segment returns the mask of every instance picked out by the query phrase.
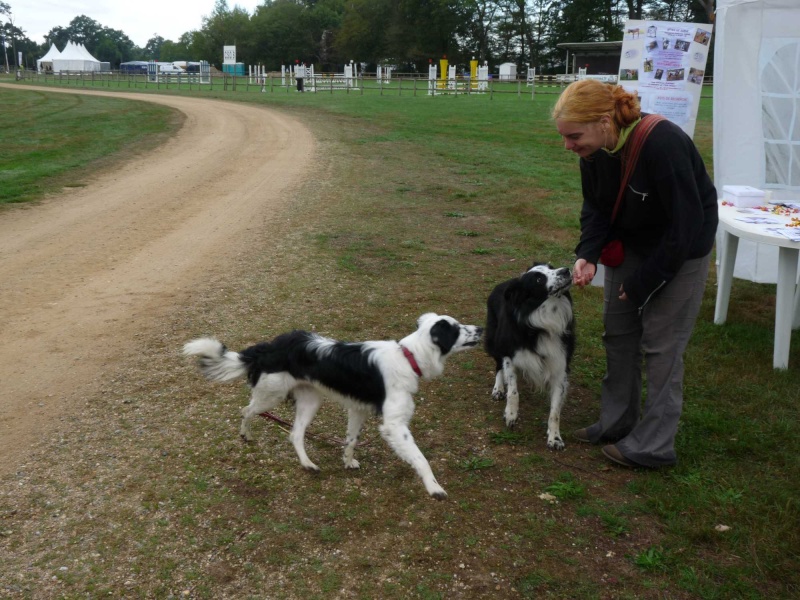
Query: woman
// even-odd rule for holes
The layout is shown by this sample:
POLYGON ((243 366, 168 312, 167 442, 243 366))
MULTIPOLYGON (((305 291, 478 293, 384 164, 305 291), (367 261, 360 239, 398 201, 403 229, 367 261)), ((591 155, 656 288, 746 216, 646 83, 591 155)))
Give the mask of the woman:
POLYGON ((612 239, 622 240, 625 260, 616 267, 605 267, 604 292, 604 341, 607 363, 601 390, 600 421, 574 433, 578 441, 606 445, 601 449, 607 458, 626 467, 658 467, 677 463, 674 443, 683 402, 683 355, 701 305, 718 220, 716 191, 692 139, 667 119, 656 124, 644 142, 614 221, 611 216, 620 188, 622 149, 642 117, 637 95, 593 79, 572 83, 561 96, 551 113, 567 148, 580 157, 583 198, 580 239, 573 271, 574 285, 584 286, 592 282, 603 246, 612 239), (647 395, 642 408, 642 356, 646 367, 647 395))

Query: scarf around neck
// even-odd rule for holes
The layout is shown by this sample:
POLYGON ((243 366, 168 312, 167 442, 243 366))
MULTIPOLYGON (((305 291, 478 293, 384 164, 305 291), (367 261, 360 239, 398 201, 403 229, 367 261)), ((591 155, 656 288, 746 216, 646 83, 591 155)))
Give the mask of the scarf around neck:
POLYGON ((606 152, 612 155, 620 151, 623 147, 629 135, 633 130, 638 123, 643 119, 640 117, 628 126, 621 129, 619 135, 618 141, 616 145, 612 150, 608 150, 607 148, 603 148, 606 152))

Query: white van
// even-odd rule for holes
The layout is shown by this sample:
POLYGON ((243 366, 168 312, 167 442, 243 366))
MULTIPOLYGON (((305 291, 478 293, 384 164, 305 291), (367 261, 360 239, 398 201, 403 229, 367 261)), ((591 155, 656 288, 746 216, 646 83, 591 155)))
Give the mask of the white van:
POLYGON ((164 74, 180 74, 185 72, 183 69, 177 66, 172 63, 159 63, 158 65, 159 73, 164 74))

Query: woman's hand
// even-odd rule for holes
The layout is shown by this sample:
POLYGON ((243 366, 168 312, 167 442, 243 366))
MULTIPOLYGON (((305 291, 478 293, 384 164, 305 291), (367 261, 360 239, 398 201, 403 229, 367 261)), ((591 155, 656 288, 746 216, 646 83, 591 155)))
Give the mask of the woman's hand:
POLYGON ((596 273, 596 265, 588 262, 584 259, 578 259, 575 263, 573 270, 573 284, 582 287, 591 283, 596 273))

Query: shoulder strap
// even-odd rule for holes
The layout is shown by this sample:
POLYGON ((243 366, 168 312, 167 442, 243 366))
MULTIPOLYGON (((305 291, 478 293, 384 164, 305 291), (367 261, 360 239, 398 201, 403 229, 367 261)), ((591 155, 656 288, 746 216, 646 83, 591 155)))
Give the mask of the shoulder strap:
POLYGON ((611 222, 613 223, 619 210, 624 193, 637 162, 641 150, 647 137, 655 126, 666 118, 657 114, 650 114, 645 116, 633 130, 621 153, 622 163, 622 177, 617 199, 612 213, 611 222))

